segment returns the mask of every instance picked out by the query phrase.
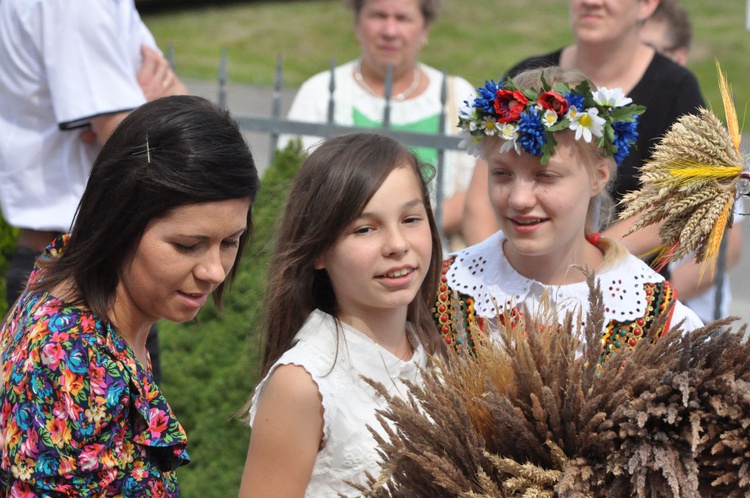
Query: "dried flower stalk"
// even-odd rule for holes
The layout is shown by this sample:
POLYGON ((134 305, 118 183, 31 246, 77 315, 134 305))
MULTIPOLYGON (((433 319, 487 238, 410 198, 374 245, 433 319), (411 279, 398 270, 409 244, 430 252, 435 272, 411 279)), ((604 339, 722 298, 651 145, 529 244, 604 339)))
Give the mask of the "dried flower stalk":
MULTIPOLYGON (((683 334, 678 326, 654 343, 643 339, 631 352, 599 364, 600 333, 604 319, 601 294, 590 275, 590 312, 582 329, 573 328, 574 317, 568 315, 561 328, 554 316, 531 317, 526 309, 523 322, 513 327, 501 327, 497 337, 477 342, 477 356, 454 352, 444 359, 435 359, 435 368, 425 373, 424 387, 414 388, 410 400, 389 399, 389 409, 379 415, 382 424, 390 431, 390 441, 379 441, 385 472, 371 478, 371 488, 360 490, 369 497, 589 497, 630 496, 645 497, 750 496, 750 347, 727 328, 729 319, 683 334)), ((652 325, 656 330, 664 324, 662 318, 652 325)))

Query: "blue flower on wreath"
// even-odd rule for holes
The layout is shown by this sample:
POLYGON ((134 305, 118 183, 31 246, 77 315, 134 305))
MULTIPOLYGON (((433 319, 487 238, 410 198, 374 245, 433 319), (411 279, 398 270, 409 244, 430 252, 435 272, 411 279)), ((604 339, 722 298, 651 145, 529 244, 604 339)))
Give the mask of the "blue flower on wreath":
POLYGON ((613 143, 617 148, 617 150, 613 156, 617 166, 620 166, 629 153, 631 145, 635 142, 638 136, 637 128, 638 122, 638 115, 634 115, 635 120, 631 122, 616 122, 611 124, 614 132, 614 138, 613 143))
POLYGON ((579 113, 585 110, 585 96, 575 93, 569 92, 564 96, 567 101, 570 107, 575 107, 579 113))
POLYGON ((538 111, 535 107, 531 107, 520 115, 519 122, 518 131, 519 137, 516 139, 527 153, 537 156, 542 156, 541 148, 546 142, 545 133, 545 129, 538 111))
POLYGON ((500 82, 489 80, 475 90, 475 97, 465 101, 459 112, 459 126, 462 131, 461 147, 469 146, 474 153, 481 152, 483 140, 491 136, 499 136, 507 141, 502 145, 501 152, 512 149, 519 153, 523 150, 532 155, 540 157, 542 164, 547 164, 555 148, 554 133, 566 130, 575 130, 575 140, 582 139, 595 145, 607 156, 612 156, 618 166, 624 161, 638 135, 636 117, 646 110, 624 96, 622 90, 601 88, 593 93, 590 82, 584 80, 572 89, 568 83, 559 83, 551 87, 542 78, 542 88, 521 90, 517 89, 512 81, 500 82), (556 113, 547 117, 545 126, 544 113, 556 113))
POLYGON ((474 99, 474 107, 480 110, 486 114, 491 114, 495 113, 494 102, 497 96, 497 90, 502 89, 503 87, 502 83, 496 83, 493 79, 485 82, 484 87, 478 87, 477 91, 479 95, 474 99))

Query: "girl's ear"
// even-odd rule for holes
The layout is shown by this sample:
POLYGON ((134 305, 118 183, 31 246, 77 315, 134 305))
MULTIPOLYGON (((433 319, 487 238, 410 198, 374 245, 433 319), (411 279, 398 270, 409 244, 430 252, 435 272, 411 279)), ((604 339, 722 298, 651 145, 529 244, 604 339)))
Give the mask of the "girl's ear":
POLYGON ((607 185, 609 181, 611 172, 611 166, 612 158, 603 158, 597 162, 592 179, 592 197, 598 195, 607 185))
POLYGON ((325 269, 326 267, 324 259, 322 256, 320 256, 314 259, 314 269, 319 270, 325 269))

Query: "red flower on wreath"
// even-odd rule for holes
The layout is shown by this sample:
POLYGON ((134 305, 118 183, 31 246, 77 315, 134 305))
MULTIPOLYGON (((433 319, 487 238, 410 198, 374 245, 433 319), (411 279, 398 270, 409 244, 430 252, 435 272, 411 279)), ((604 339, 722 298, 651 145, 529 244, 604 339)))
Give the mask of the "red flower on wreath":
POLYGON ((569 107, 567 100, 558 93, 553 91, 548 91, 543 93, 539 96, 538 101, 542 108, 549 110, 553 110, 558 116, 564 115, 567 111, 569 107))
POLYGON ((498 122, 505 123, 516 121, 528 103, 528 99, 521 91, 500 89, 496 93, 496 98, 494 102, 495 111, 501 116, 497 119, 498 122))

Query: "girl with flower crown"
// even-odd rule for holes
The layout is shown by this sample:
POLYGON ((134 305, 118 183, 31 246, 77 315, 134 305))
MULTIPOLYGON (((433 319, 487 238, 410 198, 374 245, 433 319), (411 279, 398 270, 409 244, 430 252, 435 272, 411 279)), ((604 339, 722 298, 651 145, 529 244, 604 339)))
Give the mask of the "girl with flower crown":
POLYGON ((618 89, 594 88, 581 73, 555 67, 527 71, 503 83, 487 82, 460 112, 460 124, 469 150, 486 158, 489 169, 489 197, 501 230, 482 242, 454 254, 444 262, 441 286, 434 312, 445 341, 456 346, 472 341, 470 325, 476 321, 485 331, 503 311, 518 319, 524 304, 532 311, 539 310, 541 301, 551 302, 561 317, 567 310, 587 315, 589 290, 582 267, 594 272, 604 294, 606 326, 602 333, 603 357, 635 345, 661 313, 670 312, 665 328, 684 321, 685 330, 703 325, 694 313, 677 301, 669 282, 627 251, 621 244, 598 234, 612 205, 607 188, 615 180, 616 168, 628 154, 637 136, 636 125, 644 107, 636 106, 618 89))
MULTIPOLYGON (((636 104, 647 107, 648 112, 639 123, 639 132, 635 147, 618 168, 618 174, 611 191, 616 203, 627 193, 638 189, 641 167, 650 160, 656 143, 682 115, 695 113, 705 105, 696 76, 691 71, 656 51, 641 40, 641 31, 644 23, 660 4, 660 0, 569 0, 572 43, 552 52, 527 58, 519 62, 506 72, 506 77, 511 78, 528 69, 556 66, 582 71, 590 81, 598 86, 619 89, 636 104)), ((462 231, 468 243, 477 243, 498 229, 485 198, 478 194, 486 190, 484 163, 478 162, 467 192, 462 231)), ((604 231, 607 236, 620 240, 633 254, 645 258, 659 246, 658 224, 643 228, 625 237, 625 233, 638 220, 631 218, 614 222, 604 231)), ((668 272, 664 268, 663 274, 668 279, 668 272)))

